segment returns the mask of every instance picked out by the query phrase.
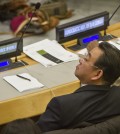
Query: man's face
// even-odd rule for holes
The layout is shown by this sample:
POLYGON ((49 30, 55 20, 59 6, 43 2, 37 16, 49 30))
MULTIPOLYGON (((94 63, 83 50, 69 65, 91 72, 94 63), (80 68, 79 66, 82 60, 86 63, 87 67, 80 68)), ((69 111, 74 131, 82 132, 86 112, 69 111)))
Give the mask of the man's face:
POLYGON ((97 76, 97 72, 99 68, 98 69, 95 65, 94 67, 94 64, 97 60, 103 53, 99 47, 95 47, 95 48, 91 50, 85 58, 80 58, 79 63, 76 67, 75 74, 75 76, 82 82, 80 83, 88 84, 92 84, 93 80, 92 79, 96 74, 97 76))

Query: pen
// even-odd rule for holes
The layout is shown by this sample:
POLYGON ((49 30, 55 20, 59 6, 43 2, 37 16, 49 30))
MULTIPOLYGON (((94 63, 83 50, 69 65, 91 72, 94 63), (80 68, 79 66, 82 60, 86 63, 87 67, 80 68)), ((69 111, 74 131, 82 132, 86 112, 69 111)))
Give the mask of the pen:
POLYGON ((23 76, 17 74, 16 76, 23 79, 30 81, 32 81, 30 79, 23 76))

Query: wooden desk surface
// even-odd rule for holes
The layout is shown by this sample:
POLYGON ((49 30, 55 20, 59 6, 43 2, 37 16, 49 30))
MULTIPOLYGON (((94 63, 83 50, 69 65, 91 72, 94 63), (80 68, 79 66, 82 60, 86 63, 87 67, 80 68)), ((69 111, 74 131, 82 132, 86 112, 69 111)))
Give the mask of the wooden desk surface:
POLYGON ((30 63, 32 65, 24 68, 21 68, 4 72, 0 74, 0 82, 1 86, 0 95, 0 124, 3 124, 15 119, 29 117, 35 116, 40 114, 44 112, 47 104, 54 96, 58 96, 66 94, 71 93, 81 86, 80 85, 80 84, 76 77, 74 76, 74 72, 76 64, 78 64, 78 61, 75 61, 67 63, 60 64, 59 66, 55 66, 50 68, 47 68, 40 64, 32 60, 25 56, 22 56, 22 60, 23 60, 30 63), (19 92, 10 85, 3 80, 3 76, 8 75, 24 72, 24 71, 31 74, 32 75, 38 79, 41 83, 45 85, 45 87, 44 88, 28 91, 27 91, 21 93, 19 92), (38 73, 37 75, 34 71, 34 70, 38 73), (40 76, 39 74, 40 72, 40 76))
POLYGON ((63 95, 66 94, 71 93, 80 86, 78 81, 74 81, 74 82, 63 85, 49 89, 37 92, 30 94, 25 95, 20 97, 14 98, 6 101, 0 102, 0 124, 2 124, 18 118, 30 117, 38 115, 44 112, 46 107, 46 106, 53 96, 53 94, 51 93, 54 92, 55 96, 63 95), (51 91, 52 89, 52 92, 51 91))
MULTIPOLYGON (((76 80, 70 81, 72 82, 67 82, 58 86, 46 87, 45 86, 45 90, 38 90, 34 92, 29 92, 25 94, 22 94, 18 96, 11 98, 3 100, 0 101, 0 124, 3 124, 15 119, 27 117, 30 117, 38 115, 44 112, 46 106, 53 96, 53 91, 56 97, 57 96, 70 93, 77 89, 80 85, 79 81, 75 79, 76 80)), ((108 27, 107 32, 119 37, 120 35, 120 22, 116 24, 114 24, 108 27)), ((31 65, 36 64, 36 62, 31 60, 24 56, 23 55, 22 59, 29 62, 31 65)), ((4 90, 2 87, 1 88, 1 90, 4 90)), ((4 73, 7 74, 7 72, 4 73)), ((48 80, 47 82, 49 83, 48 80)), ((65 73, 64 71, 63 73, 65 73)), ((73 73, 72 71, 71 73, 73 73)), ((19 72, 19 69, 18 70, 19 72)), ((49 74, 49 71, 48 72, 49 74)))

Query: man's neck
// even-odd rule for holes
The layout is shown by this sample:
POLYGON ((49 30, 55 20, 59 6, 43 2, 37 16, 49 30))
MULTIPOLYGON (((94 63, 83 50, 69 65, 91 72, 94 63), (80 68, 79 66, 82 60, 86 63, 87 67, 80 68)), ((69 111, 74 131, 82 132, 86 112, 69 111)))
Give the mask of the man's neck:
POLYGON ((107 85, 107 83, 103 81, 90 81, 92 82, 81 83, 82 86, 87 85, 107 85))

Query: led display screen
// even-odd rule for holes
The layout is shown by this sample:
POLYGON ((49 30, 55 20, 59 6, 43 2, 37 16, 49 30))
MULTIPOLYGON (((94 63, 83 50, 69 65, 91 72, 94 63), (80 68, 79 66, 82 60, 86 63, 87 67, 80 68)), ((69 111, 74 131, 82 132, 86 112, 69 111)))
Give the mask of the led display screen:
POLYGON ((79 33, 92 29, 99 27, 104 25, 104 17, 99 17, 101 18, 94 19, 87 22, 82 23, 71 27, 67 28, 64 29, 64 37, 66 37, 77 34, 78 33, 79 33))
POLYGON ((7 54, 8 53, 15 52, 17 48, 17 42, 14 43, 2 46, 0 46, 0 55, 7 54))
POLYGON ((94 34, 96 35, 93 35, 89 37, 82 38, 82 43, 85 44, 90 42, 94 40, 99 40, 100 37, 99 34, 94 34))
POLYGON ((72 21, 73 22, 64 23, 66 24, 58 25, 56 28, 56 39, 59 43, 63 43, 71 40, 78 39, 90 36, 100 32, 101 31, 107 29, 107 28, 109 25, 109 12, 105 11, 94 15, 92 15, 87 17, 72 21))
POLYGON ((5 67, 9 65, 9 62, 7 61, 3 61, 1 62, 0 63, 0 68, 5 67))
POLYGON ((14 37, 16 38, 13 38, 6 40, 0 42, 0 60, 3 60, 18 56, 19 54, 20 56, 23 51, 23 39, 19 40, 21 39, 18 37, 14 37))

